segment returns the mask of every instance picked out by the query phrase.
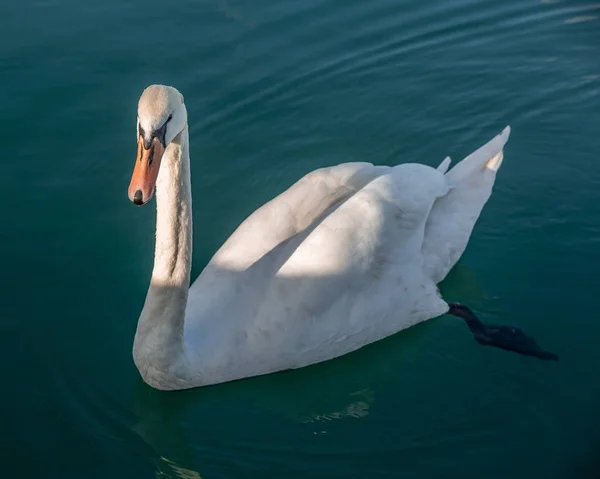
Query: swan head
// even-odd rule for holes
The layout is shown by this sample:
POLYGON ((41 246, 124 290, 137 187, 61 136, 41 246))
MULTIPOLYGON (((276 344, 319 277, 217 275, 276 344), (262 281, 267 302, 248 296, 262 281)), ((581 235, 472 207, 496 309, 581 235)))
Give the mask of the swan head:
POLYGON ((137 129, 136 133, 138 144, 137 155, 134 169, 128 191, 128 196, 133 203, 140 206, 148 202, 153 196, 162 158, 168 146, 187 125, 187 114, 182 93, 173 87, 161 85, 151 85, 144 90, 138 102, 137 129))

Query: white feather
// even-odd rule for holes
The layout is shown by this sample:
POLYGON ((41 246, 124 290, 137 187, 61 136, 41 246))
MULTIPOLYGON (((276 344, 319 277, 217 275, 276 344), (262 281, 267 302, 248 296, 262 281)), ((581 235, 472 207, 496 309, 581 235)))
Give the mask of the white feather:
MULTIPOLYGON (((218 383, 293 368, 297 368, 342 355, 428 319, 444 314, 448 309, 436 286, 462 254, 478 217, 491 192, 502 149, 508 138, 508 129, 449 170, 450 158, 446 158, 437 169, 412 163, 391 167, 360 163, 348 163, 313 171, 250 215, 224 243, 189 289, 192 228, 187 119, 178 121, 182 129, 165 151, 157 185, 157 238, 153 276, 134 342, 134 360, 146 383, 160 389, 181 389, 218 383)), ((144 104, 151 97, 181 98, 177 95, 155 95, 140 99, 141 110, 164 112, 144 104)), ((146 124, 155 124, 157 119, 139 117, 146 124)), ((174 101, 163 108, 178 108, 174 101)))

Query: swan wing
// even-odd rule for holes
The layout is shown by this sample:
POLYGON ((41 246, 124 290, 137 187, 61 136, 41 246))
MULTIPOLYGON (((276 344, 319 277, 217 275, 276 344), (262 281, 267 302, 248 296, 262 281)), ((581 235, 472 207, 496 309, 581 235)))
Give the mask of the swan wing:
POLYGON ((448 187, 443 173, 423 165, 406 164, 395 167, 371 181, 332 211, 292 249, 286 261, 276 270, 267 268, 255 273, 253 284, 260 284, 260 289, 249 286, 254 298, 245 317, 240 319, 235 328, 239 332, 235 345, 240 358, 253 357, 247 364, 248 372, 275 364, 279 367, 294 368, 335 357, 387 336, 416 323, 445 313, 447 304, 440 298, 436 285, 423 274, 421 253, 425 223, 434 201, 447 193, 448 187))
MULTIPOLYGON (((251 318, 257 315, 259 306, 270 286, 266 278, 272 278, 298 247, 327 215, 372 180, 392 168, 386 166, 378 167, 369 163, 357 162, 321 168, 307 174, 280 194, 260 207, 246 218, 223 244, 190 287, 188 295, 185 324, 187 340, 196 344, 190 344, 190 351, 205 348, 204 341, 209 335, 216 344, 224 341, 235 327, 230 324, 231 318, 251 318), (215 317, 224 318, 215 322, 215 317)), ((226 354, 230 349, 224 348, 226 354)))
POLYGON ((304 231, 329 210, 355 193, 372 180, 391 168, 384 166, 375 166, 369 163, 355 162, 317 169, 307 174, 283 192, 260 207, 245 219, 214 255, 211 262, 218 267, 237 270, 245 270, 266 254, 282 243, 304 231))

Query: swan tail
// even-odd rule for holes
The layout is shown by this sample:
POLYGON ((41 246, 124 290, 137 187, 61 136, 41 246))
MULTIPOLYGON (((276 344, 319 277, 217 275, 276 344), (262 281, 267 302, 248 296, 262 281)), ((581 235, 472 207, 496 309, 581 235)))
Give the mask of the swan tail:
POLYGON ((444 174, 447 172, 449 167, 451 163, 451 158, 447 156, 437 168, 437 170, 444 174))
MULTIPOLYGON (((503 149, 509 138, 511 130, 509 125, 503 131, 488 142, 470 154, 456 165, 455 167, 446 174, 449 182, 458 183, 464 178, 469 176, 478 171, 486 170, 494 173, 498 171, 503 161, 503 149)), ((445 163, 443 162, 438 169, 445 163)))
MULTIPOLYGON (((444 279, 466 249, 470 236, 483 208, 491 195, 497 173, 504 159, 504 148, 510 136, 510 128, 508 125, 502 132, 466 157, 445 173, 446 181, 452 187, 446 196, 437 199, 426 222, 424 239, 422 249, 424 273, 437 283, 444 279)), ((438 168, 439 172, 447 168, 450 162, 447 157, 438 168)))

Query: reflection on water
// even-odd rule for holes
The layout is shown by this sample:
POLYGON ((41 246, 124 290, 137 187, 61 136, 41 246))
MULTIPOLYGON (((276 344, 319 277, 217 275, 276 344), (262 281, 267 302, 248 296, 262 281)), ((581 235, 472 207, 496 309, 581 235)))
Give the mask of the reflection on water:
POLYGON ((184 467, 164 457, 160 457, 156 472, 155 479, 177 478, 184 479, 201 479, 201 475, 196 471, 184 467))
POLYGON ((600 17, 593 15, 586 15, 582 16, 578 16, 569 18, 565 22, 571 24, 574 23, 580 23, 595 20, 596 20, 600 17))
POLYGON ((349 394, 357 399, 340 410, 326 413, 314 413, 302 419, 302 422, 310 423, 317 422, 325 422, 345 418, 354 418, 356 419, 368 416, 369 408, 373 401, 374 397, 373 391, 366 389, 349 394))
MULTIPOLYGON (((191 445, 194 443, 193 437, 186 437, 181 418, 186 416, 184 409, 188 406, 192 406, 190 401, 184 399, 179 403, 180 409, 176 406, 164 408, 155 404, 149 408, 136 410, 144 415, 134 427, 135 432, 160 455, 156 468, 156 479, 165 478, 197 479, 201 477, 198 471, 201 467, 191 445)), ((314 436, 327 434, 327 429, 323 426, 330 421, 346 419, 359 419, 367 416, 374 397, 373 391, 366 389, 347 394, 343 391, 339 401, 332 401, 331 397, 325 399, 306 390, 294 389, 295 393, 303 396, 311 406, 305 407, 291 407, 289 403, 282 407, 276 394, 280 389, 269 388, 269 397, 275 400, 263 402, 263 406, 279 403, 279 411, 287 411, 287 416, 296 422, 321 425, 310 430, 314 436)), ((236 421, 236 428, 231 428, 227 431, 234 438, 233 443, 243 440, 245 425, 236 421)), ((201 419, 198 414, 189 414, 187 421, 200 423, 201 419)), ((263 449, 265 444, 248 443, 245 447, 263 449)), ((200 398, 196 397, 192 400, 196 405, 200 398)), ((198 396, 189 390, 191 396, 198 396)), ((141 389, 147 389, 144 385, 141 389)))

